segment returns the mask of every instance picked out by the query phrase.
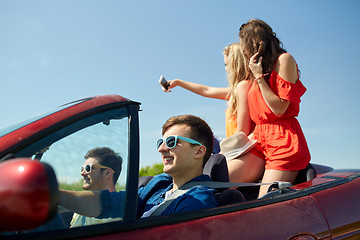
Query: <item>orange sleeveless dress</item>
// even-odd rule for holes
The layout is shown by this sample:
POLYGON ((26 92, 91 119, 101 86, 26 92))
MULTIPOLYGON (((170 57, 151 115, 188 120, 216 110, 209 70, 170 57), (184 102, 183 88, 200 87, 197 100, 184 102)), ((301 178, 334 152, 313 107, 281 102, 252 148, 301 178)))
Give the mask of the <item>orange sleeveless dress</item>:
POLYGON ((226 128, 226 137, 229 137, 235 133, 237 129, 237 121, 236 117, 232 116, 230 116, 230 112, 229 109, 227 109, 225 114, 226 128))
POLYGON ((286 111, 282 116, 278 117, 273 113, 267 105, 258 86, 257 82, 253 82, 248 93, 248 100, 250 116, 255 123, 254 137, 258 140, 258 144, 250 152, 266 160, 265 168, 275 170, 298 170, 306 168, 311 159, 307 143, 299 123, 295 117, 298 116, 299 111, 300 97, 305 93, 306 89, 298 78, 297 83, 291 83, 281 78, 275 70, 270 75, 269 82, 270 87, 276 95, 285 100, 289 100, 290 103, 286 111))

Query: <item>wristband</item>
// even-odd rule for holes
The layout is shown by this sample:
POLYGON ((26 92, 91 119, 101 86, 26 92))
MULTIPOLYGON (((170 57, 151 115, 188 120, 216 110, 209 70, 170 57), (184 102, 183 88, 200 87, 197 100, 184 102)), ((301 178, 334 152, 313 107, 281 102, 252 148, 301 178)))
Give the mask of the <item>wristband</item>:
POLYGON ((253 80, 256 81, 258 82, 259 79, 262 78, 263 78, 269 74, 270 73, 265 73, 267 74, 263 74, 253 80))

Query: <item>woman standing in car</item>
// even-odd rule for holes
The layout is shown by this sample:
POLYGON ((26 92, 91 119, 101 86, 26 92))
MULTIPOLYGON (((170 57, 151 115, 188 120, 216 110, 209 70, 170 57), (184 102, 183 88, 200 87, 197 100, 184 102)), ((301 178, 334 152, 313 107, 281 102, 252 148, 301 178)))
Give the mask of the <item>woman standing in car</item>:
MULTIPOLYGON (((251 85, 248 94, 248 101, 251 120, 255 122, 254 137, 258 142, 255 148, 240 158, 228 161, 230 181, 235 182, 253 182, 262 178, 262 182, 287 181, 293 183, 299 171, 307 166, 310 160, 310 153, 303 133, 299 123, 296 118, 299 112, 300 97, 305 93, 306 89, 299 79, 299 72, 295 59, 282 48, 282 44, 268 24, 258 19, 253 19, 241 26, 239 30, 240 44, 246 63, 241 71, 245 73, 244 79, 251 79, 251 85)), ((259 196, 261 196, 267 192, 267 186, 261 186, 259 196)))

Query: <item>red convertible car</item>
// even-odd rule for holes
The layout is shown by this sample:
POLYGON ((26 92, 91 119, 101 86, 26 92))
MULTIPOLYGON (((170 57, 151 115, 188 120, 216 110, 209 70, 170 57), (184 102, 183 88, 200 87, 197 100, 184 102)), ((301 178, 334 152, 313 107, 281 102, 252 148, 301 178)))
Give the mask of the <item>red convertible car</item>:
MULTIPOLYGON (((326 239, 360 239, 360 169, 335 170, 330 167, 313 164, 302 170, 293 186, 285 183, 274 183, 267 195, 260 198, 256 198, 259 188, 258 183, 250 184, 234 189, 219 188, 216 194, 220 207, 166 216, 161 216, 137 219, 137 191, 139 186, 146 184, 147 178, 139 178, 139 121, 138 115, 140 104, 117 95, 104 95, 79 100, 59 107, 28 120, 0 130, 0 239, 162 239, 247 239, 280 239, 303 240, 326 239), (117 185, 126 192, 126 198, 123 218, 116 222, 73 228, 68 227, 73 212, 58 206, 58 189, 60 184, 71 184, 81 181, 80 170, 84 155, 90 148, 106 145, 118 152, 124 158, 123 169, 117 185)), ((204 170, 215 182, 228 182, 226 162, 222 155, 214 153, 204 170)))

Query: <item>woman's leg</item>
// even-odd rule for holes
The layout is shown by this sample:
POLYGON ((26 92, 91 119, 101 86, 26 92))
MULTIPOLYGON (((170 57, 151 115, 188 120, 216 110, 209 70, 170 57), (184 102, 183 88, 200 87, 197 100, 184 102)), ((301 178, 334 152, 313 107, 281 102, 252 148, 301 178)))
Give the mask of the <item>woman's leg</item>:
POLYGON ((248 153, 244 155, 237 159, 228 160, 227 163, 228 164, 229 176, 230 182, 257 182, 261 179, 264 172, 265 163, 264 159, 261 158, 250 152, 248 152, 248 153))
MULTIPOLYGON (((272 183, 276 181, 283 181, 293 183, 295 180, 297 176, 299 171, 289 171, 275 170, 267 169, 266 171, 265 169, 264 175, 262 181, 264 183, 272 183)), ((260 187, 259 196, 260 197, 267 193, 269 186, 265 185, 264 185, 260 187)))

